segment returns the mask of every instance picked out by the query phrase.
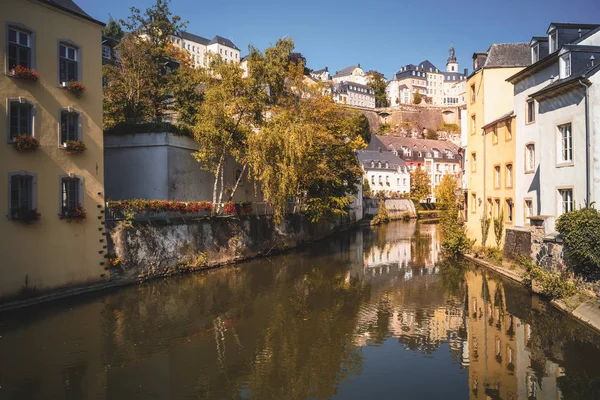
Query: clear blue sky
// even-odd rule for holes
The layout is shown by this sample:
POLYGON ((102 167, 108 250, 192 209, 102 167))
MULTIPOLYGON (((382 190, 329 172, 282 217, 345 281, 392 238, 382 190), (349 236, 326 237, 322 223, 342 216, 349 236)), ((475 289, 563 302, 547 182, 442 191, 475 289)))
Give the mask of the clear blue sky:
MULTIPOLYGON (((251 43, 261 49, 273 44, 280 37, 288 35, 295 41, 296 49, 306 56, 309 68, 318 69, 328 66, 331 73, 358 62, 365 70, 376 69, 385 74, 388 79, 403 65, 428 59, 440 69, 444 70, 450 44, 454 45, 461 70, 466 67, 470 70, 472 52, 487 50, 491 43, 527 42, 535 35, 545 35, 550 22, 600 23, 600 0, 478 0, 474 1, 454 0, 447 1, 433 0, 426 1, 408 0, 356 0, 332 1, 230 0, 220 1, 172 0, 170 6, 173 13, 188 21, 187 31, 208 38, 217 34, 231 39, 242 51, 242 56, 247 54, 247 46, 251 43)), ((110 14, 117 19, 127 17, 131 5, 143 10, 153 4, 155 0, 75 0, 87 13, 99 20, 107 22, 110 14)))

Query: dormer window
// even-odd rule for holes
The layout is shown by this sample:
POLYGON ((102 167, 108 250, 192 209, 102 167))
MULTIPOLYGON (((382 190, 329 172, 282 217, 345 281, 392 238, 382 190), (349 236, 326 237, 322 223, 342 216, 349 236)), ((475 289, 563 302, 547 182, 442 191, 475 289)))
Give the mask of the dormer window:
POLYGON ((558 34, 556 29, 549 34, 549 52, 552 53, 558 50, 558 45, 557 38, 558 34))
POLYGON ((536 43, 531 49, 531 54, 532 64, 538 61, 539 61, 539 43, 536 43))
POLYGON ((560 60, 559 71, 560 79, 568 78, 571 74, 571 53, 567 53, 562 56, 561 56, 560 60))
POLYGON ((388 169, 389 167, 389 165, 387 161, 385 164, 385 168, 388 169))
POLYGON ((374 163, 372 160, 371 164, 371 168, 374 168, 374 163))
POLYGON ((381 168, 381 162, 378 162, 378 168, 381 168))

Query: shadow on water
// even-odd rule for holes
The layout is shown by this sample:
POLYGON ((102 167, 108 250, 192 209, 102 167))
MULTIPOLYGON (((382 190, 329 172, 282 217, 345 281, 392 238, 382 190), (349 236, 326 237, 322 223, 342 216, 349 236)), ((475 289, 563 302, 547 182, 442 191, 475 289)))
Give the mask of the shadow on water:
POLYGON ((0 316, 0 399, 95 398, 117 399, 174 398, 231 399, 391 398, 490 399, 597 399, 600 392, 600 338, 523 289, 463 261, 443 259, 439 253, 439 235, 435 225, 417 225, 414 221, 343 233, 302 250, 205 273, 157 281, 97 296, 0 316))

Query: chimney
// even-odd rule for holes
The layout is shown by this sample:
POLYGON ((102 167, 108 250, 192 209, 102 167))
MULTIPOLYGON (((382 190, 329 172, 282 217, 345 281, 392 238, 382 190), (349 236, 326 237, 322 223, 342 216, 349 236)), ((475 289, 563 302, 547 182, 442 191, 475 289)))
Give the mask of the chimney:
POLYGON ((358 68, 360 68, 360 62, 358 65, 358 68))
POLYGON ((328 67, 325 67, 325 71, 328 72, 328 67))
POLYGON ((382 153, 382 149, 383 148, 379 147, 379 152, 382 153))
POLYGON ((468 76, 468 68, 466 68, 465 67, 464 72, 465 77, 468 76))
POLYGON ((592 55, 590 58, 591 63, 591 67, 594 67, 595 63, 595 57, 592 55))
POLYGON ((580 29, 578 29, 578 37, 581 38, 582 34, 582 30, 580 29))

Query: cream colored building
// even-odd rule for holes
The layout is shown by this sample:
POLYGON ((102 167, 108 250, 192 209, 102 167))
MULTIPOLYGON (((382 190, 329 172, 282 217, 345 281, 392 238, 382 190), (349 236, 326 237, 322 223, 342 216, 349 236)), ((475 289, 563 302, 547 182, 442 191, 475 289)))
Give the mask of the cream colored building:
POLYGON ((351 66, 347 67, 339 71, 336 71, 336 74, 331 78, 335 83, 350 82, 359 83, 357 84, 366 85, 368 80, 364 71, 359 64, 351 66))
POLYGON ((229 61, 237 63, 240 62, 240 50, 231 40, 217 35, 211 40, 205 38, 185 31, 181 31, 176 35, 170 37, 171 42, 177 47, 188 52, 196 68, 207 66, 207 52, 211 52, 220 55, 224 61, 229 61))
POLYGON ((0 297, 8 297, 70 285, 102 280, 105 276, 104 195, 102 120, 102 23, 93 19, 70 0, 55 2, 36 0, 1 0, 0 5, 1 31, 3 72, 0 76, 0 94, 4 107, 0 113, 0 126, 5 127, 5 141, 0 147, 0 208, 7 217, 0 218, 1 243, 0 248, 0 297), (25 152, 17 152, 15 144, 32 137, 39 142, 39 148, 25 152), (73 80, 83 84, 86 90, 79 97, 63 88, 63 83, 73 80), (83 141, 87 149, 81 154, 71 154, 64 148, 68 141, 83 141), (39 73, 38 80, 23 79, 24 67, 39 73), (78 210, 86 210, 88 219, 73 218, 78 210))

